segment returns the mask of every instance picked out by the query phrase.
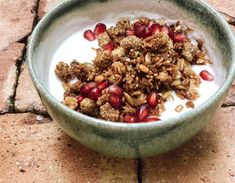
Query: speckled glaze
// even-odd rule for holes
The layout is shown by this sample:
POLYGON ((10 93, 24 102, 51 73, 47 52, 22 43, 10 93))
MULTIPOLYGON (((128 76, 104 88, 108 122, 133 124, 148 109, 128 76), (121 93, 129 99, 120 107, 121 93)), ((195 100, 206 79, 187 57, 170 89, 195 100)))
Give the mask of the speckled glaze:
MULTIPOLYGON (((45 78, 49 74, 46 69, 50 61, 49 56, 53 43, 47 41, 50 37, 51 30, 55 30, 57 27, 56 22, 66 16, 69 22, 69 16, 76 16, 71 11, 78 11, 87 8, 93 4, 105 6, 105 3, 119 2, 121 4, 131 2, 127 0, 83 0, 68 0, 61 3, 41 20, 35 29, 31 37, 27 52, 27 57, 29 69, 31 77, 45 107, 52 118, 59 123, 62 128, 67 134, 75 139, 82 144, 98 152, 113 156, 131 158, 152 156, 169 151, 181 145, 191 138, 210 121, 219 106, 234 78, 235 72, 235 42, 233 34, 226 22, 218 13, 202 1, 194 0, 170 0, 166 1, 152 0, 135 1, 144 7, 146 3, 151 3, 156 4, 151 8, 166 6, 170 3, 174 10, 171 15, 175 12, 183 12, 189 16, 196 24, 200 25, 213 40, 221 55, 222 68, 217 68, 225 70, 226 75, 223 84, 217 92, 208 100, 204 104, 199 106, 193 110, 177 116, 177 117, 164 120, 154 123, 129 124, 109 122, 93 118, 69 109, 62 104, 51 95, 48 91, 48 83, 45 78)), ((93 9, 94 13, 97 10, 93 9)))

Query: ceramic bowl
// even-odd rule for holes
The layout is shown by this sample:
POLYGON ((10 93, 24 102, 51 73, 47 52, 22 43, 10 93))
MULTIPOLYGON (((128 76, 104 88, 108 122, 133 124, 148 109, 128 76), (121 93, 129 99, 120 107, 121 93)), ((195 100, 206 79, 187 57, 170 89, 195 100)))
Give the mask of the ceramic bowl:
MULTIPOLYGON (((196 0, 155 0, 143 0, 139 1, 135 0, 68 0, 61 3, 44 17, 38 24, 34 30, 29 43, 27 55, 28 64, 31 77, 43 103, 51 116, 62 128, 67 134, 75 139, 82 144, 98 152, 113 156, 131 158, 152 156, 169 151, 184 143, 191 138, 210 121, 216 110, 220 105, 229 88, 232 83, 235 73, 235 50, 233 33, 226 22, 217 12, 202 1, 196 0), (161 16, 168 19, 175 19, 186 22, 196 30, 201 30, 202 34, 206 40, 206 44, 210 45, 212 55, 216 58, 213 64, 218 90, 204 102, 191 111, 153 123, 142 123, 134 124, 116 123, 93 118, 69 109, 61 103, 63 91, 61 84, 56 78, 53 70, 58 59, 65 59, 71 62, 75 57, 85 61, 92 60, 94 54, 86 50, 87 47, 91 47, 93 43, 89 43, 82 41, 81 36, 83 31, 90 26, 94 26, 98 22, 114 23, 121 17, 126 17, 135 18, 140 16, 149 16, 153 18, 161 16)), ((209 86, 206 92, 211 92, 209 86)))

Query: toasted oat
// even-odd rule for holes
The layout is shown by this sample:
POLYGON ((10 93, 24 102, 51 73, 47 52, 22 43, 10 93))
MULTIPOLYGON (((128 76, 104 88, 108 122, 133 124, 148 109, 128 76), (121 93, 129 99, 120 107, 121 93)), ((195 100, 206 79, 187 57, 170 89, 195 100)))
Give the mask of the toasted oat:
POLYGON ((175 111, 179 113, 184 109, 183 105, 177 105, 177 108, 176 106, 175 111))
POLYGON ((186 103, 186 107, 189 108, 194 108, 195 107, 195 103, 194 105, 193 101, 187 101, 186 103))

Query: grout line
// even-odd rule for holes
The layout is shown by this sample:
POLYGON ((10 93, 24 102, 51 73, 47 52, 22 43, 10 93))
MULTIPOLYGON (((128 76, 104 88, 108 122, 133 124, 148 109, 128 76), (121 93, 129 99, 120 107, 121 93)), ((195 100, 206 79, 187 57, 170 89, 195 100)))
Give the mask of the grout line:
POLYGON ((142 167, 143 163, 141 158, 138 158, 137 161, 137 179, 138 183, 142 183, 143 182, 142 179, 142 167))
POLYGON ((235 26, 235 17, 232 16, 224 12, 220 11, 218 12, 220 13, 224 16, 226 17, 226 22, 227 20, 228 24, 235 26))
POLYGON ((16 67, 16 78, 15 83, 13 87, 14 91, 12 96, 9 97, 10 104, 9 105, 9 112, 15 112, 15 100, 17 88, 18 87, 19 79, 21 72, 21 67, 22 63, 25 58, 26 52, 26 45, 25 45, 21 58, 18 60, 17 61, 15 65, 16 67))
POLYGON ((19 78, 21 73, 21 68, 22 64, 26 58, 26 54, 27 50, 28 39, 30 36, 38 21, 38 12, 40 0, 37 0, 36 4, 33 8, 32 12, 34 13, 34 18, 31 32, 27 35, 17 41, 19 43, 21 43, 25 45, 25 47, 23 51, 22 56, 16 63, 16 80, 14 86, 14 90, 13 95, 9 97, 10 104, 9 105, 9 112, 15 113, 16 112, 15 105, 15 99, 18 86, 19 82, 19 78))
POLYGON ((231 103, 233 104, 225 104, 225 103, 221 105, 221 108, 231 107, 235 107, 235 104, 231 103))
POLYGON ((50 118, 51 119, 50 115, 47 113, 42 113, 35 111, 31 111, 33 110, 29 111, 31 110, 27 111, 20 111, 10 112, 6 112, 0 113, 0 117, 1 116, 8 114, 21 114, 28 113, 38 115, 40 115, 46 118, 50 118))

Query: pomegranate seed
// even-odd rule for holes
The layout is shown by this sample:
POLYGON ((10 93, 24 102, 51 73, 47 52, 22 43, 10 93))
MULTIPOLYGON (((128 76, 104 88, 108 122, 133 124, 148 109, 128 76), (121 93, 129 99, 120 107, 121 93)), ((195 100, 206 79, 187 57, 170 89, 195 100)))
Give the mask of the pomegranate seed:
POLYGON ((156 116, 149 116, 142 121, 144 122, 150 122, 159 121, 160 119, 156 116))
POLYGON ((95 87, 96 87, 97 84, 93 82, 89 82, 91 83, 88 83, 84 85, 80 88, 80 93, 85 96, 87 96, 91 89, 95 87))
POLYGON ((151 32, 153 36, 154 35, 160 32, 161 30, 161 26, 158 24, 155 23, 151 24, 151 26, 148 26, 148 28, 151 32))
POLYGON ((87 41, 92 41, 96 39, 95 35, 94 34, 91 30, 86 30, 83 35, 85 39, 89 40, 87 41))
POLYGON ((153 108, 157 106, 158 104, 158 97, 157 92, 153 91, 148 95, 147 100, 147 102, 149 106, 153 108))
POLYGON ((77 102, 79 105, 84 98, 82 95, 79 95, 75 98, 77 99, 77 102))
POLYGON ((93 100, 97 100, 102 94, 102 91, 97 87, 93 88, 92 88, 89 93, 88 96, 89 98, 93 100))
POLYGON ((107 81, 103 81, 99 83, 97 87, 101 90, 102 90, 108 87, 109 86, 109 82, 107 81))
POLYGON ((171 33, 170 28, 168 26, 164 25, 165 26, 161 26, 160 31, 167 34, 168 35, 172 34, 171 33))
POLYGON ((206 70, 202 70, 204 71, 201 71, 199 75, 200 75, 203 80, 209 81, 213 81, 214 80, 214 76, 206 70))
POLYGON ((135 30, 135 35, 140 38, 144 38, 146 33, 146 26, 138 26, 135 30))
POLYGON ((94 34, 96 35, 100 35, 102 33, 106 31, 106 25, 102 23, 98 23, 95 28, 94 30, 94 34))
POLYGON ((120 109, 122 105, 122 101, 120 97, 114 94, 112 94, 111 96, 110 94, 109 101, 112 107, 116 109, 120 109))
POLYGON ((137 115, 139 120, 142 121, 147 117, 148 117, 150 110, 149 106, 145 104, 143 105, 141 105, 137 111, 137 115))
POLYGON ((109 51, 113 51, 115 49, 115 45, 114 42, 110 41, 108 44, 103 47, 103 49, 109 51))
POLYGON ((174 42, 185 42, 186 40, 185 36, 183 34, 179 33, 176 33, 172 35, 172 38, 174 42))
POLYGON ((135 22, 134 25, 134 29, 138 29, 136 28, 140 27, 144 25, 140 22, 135 22))
POLYGON ((135 34, 134 30, 127 30, 126 32, 127 36, 134 36, 135 34))
POLYGON ((120 97, 121 97, 123 93, 123 89, 118 86, 113 84, 114 85, 109 86, 109 93, 114 94, 120 97))
POLYGON ((138 122, 138 118, 136 116, 130 115, 125 115, 124 118, 124 122, 129 123, 137 123, 138 122))

